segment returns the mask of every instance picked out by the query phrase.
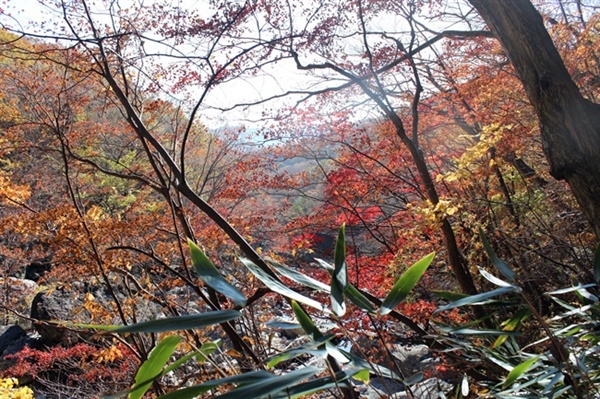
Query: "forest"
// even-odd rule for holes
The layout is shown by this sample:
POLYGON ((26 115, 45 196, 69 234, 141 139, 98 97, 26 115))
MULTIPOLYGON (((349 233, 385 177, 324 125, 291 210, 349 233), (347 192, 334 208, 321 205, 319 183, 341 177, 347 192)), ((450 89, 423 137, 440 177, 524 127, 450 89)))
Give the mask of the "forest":
POLYGON ((600 5, 596 0, 177 0, 8 0, 0 4, 0 368, 0 398, 224 398, 593 398, 600 397, 600 5))

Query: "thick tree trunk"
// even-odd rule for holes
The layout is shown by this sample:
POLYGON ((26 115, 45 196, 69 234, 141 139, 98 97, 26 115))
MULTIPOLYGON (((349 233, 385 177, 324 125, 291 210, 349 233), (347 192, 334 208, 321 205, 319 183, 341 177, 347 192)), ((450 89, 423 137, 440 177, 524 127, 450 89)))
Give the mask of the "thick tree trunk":
POLYGON ((583 98, 567 70, 543 23, 542 17, 535 9, 529 0, 468 0, 478 11, 500 42, 513 65, 539 118, 543 147, 551 167, 550 173, 557 179, 567 181, 580 206, 598 237, 600 237, 600 106, 583 98))

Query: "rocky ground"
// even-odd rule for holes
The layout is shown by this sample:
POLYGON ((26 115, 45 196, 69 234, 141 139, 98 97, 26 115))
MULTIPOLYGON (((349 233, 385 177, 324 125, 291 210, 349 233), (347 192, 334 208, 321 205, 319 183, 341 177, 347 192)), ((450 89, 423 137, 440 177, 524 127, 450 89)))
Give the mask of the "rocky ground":
MULTIPOLYGON (((11 363, 4 357, 18 352, 26 346, 40 349, 57 345, 70 346, 89 337, 68 329, 58 327, 45 321, 60 320, 72 320, 75 313, 80 322, 92 322, 92 318, 86 313, 85 300, 87 294, 91 294, 99 303, 108 303, 111 298, 102 286, 92 287, 83 284, 67 287, 54 287, 49 290, 42 290, 34 280, 12 278, 4 282, 9 294, 12 311, 5 309, 0 330, 0 368, 5 369, 11 363)), ((413 381, 407 385, 397 380, 373 376, 369 384, 356 383, 361 398, 369 399, 386 398, 410 398, 433 399, 440 397, 439 391, 447 391, 450 387, 448 383, 434 378, 427 379, 423 376, 429 375, 436 362, 427 346, 408 343, 396 343, 389 349, 405 381, 413 381)), ((281 312, 284 317, 263 330, 265 342, 270 341, 272 353, 301 345, 307 338, 298 327, 281 328, 281 322, 294 323, 281 312)), ((159 306, 151 302, 143 301, 139 304, 138 321, 147 320, 164 317, 159 306)), ((197 306, 187 303, 189 314, 204 311, 197 306)), ((175 288, 174 296, 184 297, 182 288, 175 288)), ((302 366, 292 362, 282 367, 290 369, 302 366)), ((52 398, 39 391, 37 398, 52 398)), ((352 351, 351 345, 342 342, 344 349, 352 351)), ((360 345, 370 345, 368 336, 360 345)), ((320 398, 333 397, 329 394, 322 393, 320 398)))

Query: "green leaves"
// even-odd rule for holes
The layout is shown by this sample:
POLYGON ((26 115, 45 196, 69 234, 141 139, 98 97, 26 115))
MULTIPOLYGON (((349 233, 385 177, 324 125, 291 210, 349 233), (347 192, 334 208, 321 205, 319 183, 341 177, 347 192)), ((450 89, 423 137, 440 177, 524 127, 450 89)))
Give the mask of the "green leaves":
POLYGON ((266 273, 251 261, 245 258, 241 258, 242 263, 247 267, 249 271, 265 284, 269 289, 286 297, 328 313, 331 313, 324 305, 317 301, 301 294, 293 290, 266 273))
POLYGON ((82 324, 77 324, 78 327, 89 328, 114 332, 119 333, 152 333, 203 328, 209 326, 226 322, 240 317, 240 313, 236 310, 223 310, 198 314, 181 316, 177 317, 153 320, 124 326, 96 325, 82 324))
POLYGON ((538 360, 539 356, 535 356, 516 366, 510 371, 503 385, 503 388, 507 388, 511 385, 522 375, 538 360))
POLYGON ((281 393, 271 397, 284 399, 305 397, 305 396, 328 389, 336 388, 342 382, 352 378, 368 383, 369 379, 369 372, 365 369, 351 369, 338 372, 333 376, 322 377, 287 388, 281 393))
POLYGON ((365 297, 358 289, 351 284, 348 284, 345 294, 352 303, 359 308, 370 313, 376 313, 377 309, 370 300, 365 297))
MULTIPOLYGON (((521 323, 533 314, 531 313, 530 309, 524 308, 519 311, 509 319, 505 321, 501 324, 503 328, 503 331, 515 331, 521 323)), ((492 346, 493 349, 503 344, 508 339, 508 335, 500 335, 497 339, 492 346)))
POLYGON ((498 270, 509 282, 514 283, 516 279, 516 276, 514 272, 504 261, 499 258, 493 250, 482 229, 480 227, 479 232, 484 248, 493 264, 498 270))
POLYGON ((414 287, 433 260, 435 253, 433 252, 417 262, 402 274, 386 297, 381 306, 380 311, 381 315, 385 315, 389 313, 409 294, 413 287, 414 287))
POLYGON ((331 285, 331 300, 333 313, 339 317, 343 316, 346 312, 346 308, 344 300, 345 296, 345 292, 348 286, 348 276, 346 260, 345 227, 343 223, 339 230, 336 244, 334 258, 334 270, 332 274, 331 285))
POLYGON ((185 388, 160 396, 158 399, 194 399, 200 395, 220 386, 227 384, 241 384, 239 385, 258 383, 273 378, 273 374, 261 370, 259 371, 251 372, 210 381, 197 385, 185 388))
MULTIPOLYGON (((346 288, 345 295, 353 304, 361 309, 370 313, 376 313, 377 309, 370 300, 363 295, 359 290, 350 283, 349 282, 346 288)), ((334 268, 333 266, 321 259, 315 258, 315 260, 317 263, 331 274, 333 274, 334 268)), ((326 292, 330 292, 332 288, 328 287, 327 288, 326 292)))
POLYGON ((220 341, 208 342, 202 345, 200 352, 191 352, 176 360, 166 367, 165 366, 172 355, 181 338, 177 336, 168 336, 158 343, 151 353, 147 360, 141 365, 136 375, 134 384, 131 388, 112 395, 104 395, 103 399, 114 399, 123 398, 126 394, 129 399, 138 399, 144 396, 144 394, 152 384, 156 380, 179 367, 191 359, 196 357, 200 363, 206 361, 206 357, 219 346, 220 341))
POLYGON ((329 293, 331 288, 327 285, 313 278, 299 272, 292 270, 285 266, 272 261, 267 261, 270 266, 278 273, 288 278, 297 283, 309 288, 313 289, 317 291, 329 293))
POLYGON ((204 283, 216 291, 233 300, 237 305, 242 307, 246 305, 246 300, 245 296, 222 277, 218 270, 210 260, 198 246, 190 240, 188 240, 193 265, 198 275, 204 283))
POLYGON ((514 291, 513 287, 502 287, 497 289, 479 294, 473 295, 468 296, 446 305, 438 308, 434 313, 438 313, 455 308, 464 306, 468 306, 481 305, 489 303, 494 298, 500 295, 514 291))
POLYGON ((317 339, 322 337, 322 335, 310 317, 302 308, 297 302, 293 301, 292 306, 294 313, 300 324, 305 332, 313 337, 313 339, 317 339))
POLYGON ((159 342, 150 354, 148 358, 140 367, 135 377, 135 385, 139 386, 129 393, 128 399, 141 399, 151 385, 155 378, 160 375, 161 371, 168 361, 181 340, 181 338, 177 336, 169 336, 159 342))
POLYGON ((273 376, 254 383, 242 386, 234 389, 222 395, 215 396, 222 399, 256 399, 268 397, 272 397, 279 393, 282 395, 276 397, 289 397, 288 390, 295 384, 316 374, 323 370, 319 368, 309 366, 296 370, 284 375, 278 376, 273 376))
MULTIPOLYGON (((333 268, 326 262, 316 259, 319 264, 331 273, 331 300, 333 313, 339 317, 344 316, 346 309, 344 301, 346 296, 355 305, 361 309, 374 314, 377 310, 370 300, 365 297, 356 287, 349 283, 348 278, 347 265, 345 259, 346 254, 345 245, 345 227, 343 224, 339 230, 335 251, 333 268)), ((380 314, 385 315, 391 312, 401 301, 405 299, 430 265, 436 253, 432 252, 409 268, 397 281, 383 302, 380 308, 380 314)))

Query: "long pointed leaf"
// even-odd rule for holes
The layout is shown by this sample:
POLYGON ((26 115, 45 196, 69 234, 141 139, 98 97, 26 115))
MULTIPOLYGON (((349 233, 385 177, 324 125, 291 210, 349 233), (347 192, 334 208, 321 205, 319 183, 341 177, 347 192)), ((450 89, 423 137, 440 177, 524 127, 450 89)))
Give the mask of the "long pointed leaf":
POLYGON ((321 292, 330 293, 330 287, 327 285, 311 277, 304 274, 291 269, 285 266, 272 261, 268 261, 269 265, 270 265, 280 274, 306 287, 308 287, 321 292))
POLYGON ((490 291, 474 295, 471 295, 441 307, 436 310, 435 313, 440 313, 440 312, 463 306, 467 306, 478 305, 486 303, 490 299, 497 296, 510 292, 514 291, 514 287, 503 287, 490 291))
POLYGON ((343 316, 346 312, 346 308, 344 300, 345 296, 345 292, 348 285, 348 276, 346 260, 345 227, 343 223, 339 230, 336 244, 334 258, 334 269, 331 280, 331 300, 333 313, 339 317, 343 316))
POLYGON ((217 340, 203 343, 199 350, 199 352, 197 356, 198 361, 202 363, 207 361, 209 356, 216 351, 219 347, 221 343, 220 339, 217 340))
POLYGON ((307 334, 312 336, 313 340, 317 339, 322 338, 323 335, 316 326, 310 317, 302 308, 297 302, 293 301, 292 304, 292 308, 299 322, 303 329, 307 334))
POLYGON ((282 362, 299 356, 305 354, 310 354, 317 357, 324 357, 328 354, 327 350, 322 346, 335 337, 334 335, 330 335, 314 340, 312 340, 303 345, 277 354, 267 359, 266 368, 272 368, 282 362))
POLYGON ((245 258, 241 258, 242 263, 247 267, 249 271, 265 284, 271 290, 289 298, 328 313, 332 313, 328 309, 319 302, 303 295, 295 291, 276 280, 271 276, 268 275, 251 261, 245 258))
POLYGON ((515 367, 510 371, 503 385, 504 389, 512 384, 524 373, 538 360, 539 356, 531 358, 515 367))
MULTIPOLYGON (((518 312, 511 318, 502 323, 503 331, 515 331, 521 323, 521 322, 525 320, 532 315, 530 309, 522 309, 518 312)), ((494 343, 491 348, 495 348, 501 345, 508 339, 508 335, 503 335, 498 337, 494 343)))
POLYGON ((512 284, 507 282, 493 275, 482 268, 478 267, 479 272, 485 279, 498 286, 503 287, 513 287, 517 287, 512 284))
POLYGON ((496 255, 482 229, 480 227, 479 232, 484 248, 493 264, 504 277, 510 282, 515 282, 516 276, 513 270, 502 260, 496 255))
POLYGON ((322 259, 318 258, 314 258, 314 259, 318 264, 321 267, 330 273, 330 274, 333 273, 334 269, 333 265, 327 262, 322 259))
POLYGON ((323 370, 322 369, 310 366, 296 370, 284 375, 278 376, 251 384, 236 388, 222 395, 216 396, 216 398, 225 399, 257 399, 277 395, 275 394, 284 393, 291 387, 298 382, 308 378, 323 370))
POLYGON ((271 396, 275 399, 282 399, 287 398, 291 399, 303 397, 328 389, 336 388, 340 383, 353 377, 356 379, 360 378, 364 381, 367 380, 369 375, 368 370, 362 369, 352 369, 343 371, 337 372, 334 377, 330 376, 319 378, 290 387, 283 392, 275 396, 271 396))
MULTIPOLYGON (((375 313, 377 309, 370 300, 365 297, 359 290, 350 283, 348 283, 345 294, 352 303, 361 309, 366 311, 370 313, 375 313)), ((315 260, 320 266, 326 270, 331 274, 333 273, 334 267, 325 261, 316 257, 315 260)), ((328 292, 330 289, 328 286, 328 292)))
POLYGON ((148 358, 140 367, 135 377, 135 384, 137 385, 143 383, 143 384, 128 394, 128 399, 140 399, 150 387, 154 378, 158 377, 178 344, 181 340, 181 337, 175 336, 168 336, 158 343, 154 349, 151 352, 148 358))
POLYGON ((509 332, 501 330, 483 329, 458 328, 449 329, 441 328, 443 331, 454 334, 459 335, 482 336, 497 336, 502 335, 519 336, 522 334, 519 332, 509 332))
POLYGON ((226 322, 240 317, 240 312, 236 310, 222 310, 198 314, 181 316, 177 317, 153 320, 125 326, 96 325, 84 324, 76 324, 76 326, 120 333, 153 333, 201 328, 226 322))
POLYGON ((205 393, 212 389, 228 384, 249 384, 274 378, 275 375, 262 370, 232 376, 216 380, 209 381, 198 385, 185 388, 162 395, 157 399, 193 399, 204 393, 205 393))
POLYGON ((385 315, 391 312, 411 291, 433 260, 435 253, 433 252, 417 262, 404 272, 394 285, 392 289, 383 302, 380 309, 381 311, 381 315, 385 315))
POLYGON ((462 299, 469 296, 469 294, 462 293, 458 292, 439 290, 431 290, 430 292, 438 296, 443 299, 451 301, 456 301, 460 299, 462 299))
POLYGON ((231 299, 238 305, 243 307, 246 303, 246 299, 244 295, 222 277, 218 270, 211 261, 197 245, 190 240, 187 241, 190 249, 192 262, 197 274, 204 283, 218 292, 231 299))
POLYGON ((150 384, 155 380, 163 376, 173 370, 177 368, 189 360, 199 355, 199 352, 192 352, 178 359, 163 369, 160 373, 140 382, 136 382, 133 387, 110 395, 103 395, 102 398, 105 399, 119 399, 124 397, 130 393, 139 389, 143 385, 147 383, 150 384))
POLYGON ((355 287, 351 284, 348 284, 346 291, 346 295, 351 302, 355 305, 361 309, 366 311, 370 313, 376 313, 377 309, 373 303, 368 299, 355 287))

